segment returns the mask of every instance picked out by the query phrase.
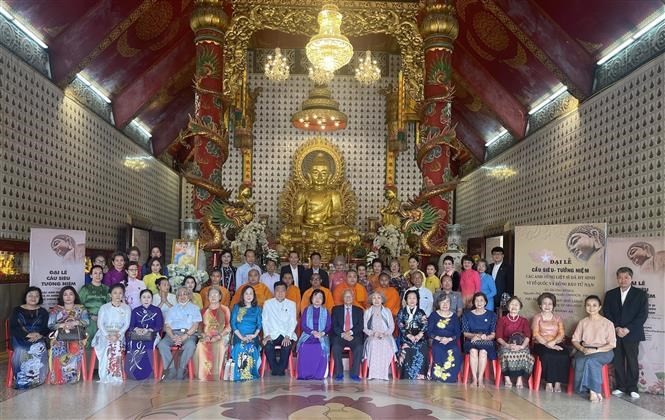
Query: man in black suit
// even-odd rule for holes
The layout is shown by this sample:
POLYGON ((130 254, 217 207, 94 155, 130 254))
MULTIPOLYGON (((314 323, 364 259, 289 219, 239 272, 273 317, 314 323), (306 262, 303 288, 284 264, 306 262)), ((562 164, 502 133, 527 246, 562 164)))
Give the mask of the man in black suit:
POLYGON ((486 273, 491 275, 494 279, 497 292, 494 298, 494 305, 500 312, 501 297, 503 293, 507 293, 512 296, 514 292, 514 276, 513 267, 508 262, 504 261, 504 249, 501 247, 494 247, 491 251, 493 263, 487 267, 486 273))
POLYGON ((329 278, 328 274, 321 266, 321 255, 317 252, 315 252, 310 255, 310 267, 304 271, 302 284, 298 284, 302 295, 307 290, 311 287, 311 278, 312 274, 317 273, 321 276, 321 285, 329 289, 330 287, 329 282, 329 278))
POLYGON ((604 316, 614 323, 617 339, 613 362, 615 372, 616 388, 613 392, 614 395, 620 395, 624 393, 630 393, 631 398, 638 399, 639 395, 637 385, 639 377, 638 355, 640 341, 645 341, 644 326, 648 316, 648 295, 642 290, 631 286, 633 273, 629 267, 620 267, 616 273, 618 287, 610 290, 605 295, 603 310, 604 316))
POLYGON ((332 333, 330 337, 331 341, 331 350, 335 365, 334 370, 335 380, 339 381, 343 379, 343 372, 342 355, 344 347, 349 347, 353 356, 353 360, 350 369, 350 378, 355 381, 360 381, 359 371, 363 353, 364 342, 363 309, 353 305, 354 298, 352 290, 346 290, 343 295, 344 304, 335 306, 332 311, 332 333))
POLYGON ((287 272, 292 274, 293 278, 293 284, 299 287, 301 291, 301 296, 303 292, 302 285, 304 283, 305 271, 306 271, 303 265, 300 264, 299 257, 298 253, 293 250, 289 252, 289 258, 288 256, 289 263, 288 265, 281 267, 280 278, 287 272))

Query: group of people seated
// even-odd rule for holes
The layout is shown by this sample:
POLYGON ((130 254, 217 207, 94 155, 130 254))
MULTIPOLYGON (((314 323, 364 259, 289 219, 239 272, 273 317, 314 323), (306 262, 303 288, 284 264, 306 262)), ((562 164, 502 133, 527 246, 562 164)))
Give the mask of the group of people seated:
MULTIPOLYGON (((530 321, 520 315, 523 305, 517 296, 507 301, 507 315, 498 317, 490 308, 491 299, 480 290, 467 297, 461 281, 462 293, 452 290, 452 276, 443 274, 434 293, 423 285, 425 278, 416 267, 409 273, 410 285, 396 279, 392 261, 390 273, 378 269, 360 283, 358 271, 336 271, 329 277, 321 267, 298 272, 292 263, 282 269, 276 281, 267 285, 251 256, 237 271, 230 266, 230 252, 223 252, 222 266, 211 273, 209 282, 196 294, 196 284, 187 281, 172 294, 168 278, 155 275, 154 283, 145 276, 137 293, 132 288, 135 264, 128 263, 125 278, 108 286, 103 283, 103 267, 96 265, 90 271, 91 281, 78 292, 71 286, 62 287, 56 305, 48 311, 42 308, 42 290, 29 286, 22 306, 15 308, 10 321, 14 383, 17 388, 30 388, 48 381, 53 385, 79 381, 87 348, 94 349, 98 362, 98 374, 101 383, 120 383, 127 379, 140 380, 158 376, 154 370, 160 363, 166 379, 183 379, 188 368, 190 377, 210 381, 224 379, 240 381, 259 378, 263 350, 272 375, 284 376, 295 352, 297 356, 297 379, 343 379, 343 353, 348 350, 350 378, 358 382, 360 378, 388 380, 393 366, 401 379, 427 379, 456 383, 464 362, 463 353, 467 354, 473 386, 482 387, 488 361, 499 359, 506 386, 521 388, 533 369, 535 354, 540 360, 547 391, 560 392, 562 383, 567 383, 571 348, 566 344, 562 319, 555 313, 556 295, 545 292, 537 299, 541 311, 530 321), (304 282, 309 286, 300 294, 304 282)), ((601 314, 601 298, 589 295, 585 300, 587 317, 579 321, 571 340, 575 353, 575 390, 589 392, 591 401, 601 399, 601 367, 611 362, 619 328, 601 314)), ((273 279, 277 263, 273 261, 267 271, 273 279)), ((153 275, 160 272, 153 260, 150 265, 153 275)))

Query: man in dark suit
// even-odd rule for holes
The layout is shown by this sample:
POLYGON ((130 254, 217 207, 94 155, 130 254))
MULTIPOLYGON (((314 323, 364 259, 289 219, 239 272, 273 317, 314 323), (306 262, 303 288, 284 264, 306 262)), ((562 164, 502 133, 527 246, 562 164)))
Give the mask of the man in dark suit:
POLYGON ((310 267, 304 271, 302 284, 298 284, 301 291, 301 296, 307 290, 311 287, 311 278, 312 274, 317 273, 321 276, 321 285, 329 289, 330 287, 329 282, 329 278, 328 274, 321 266, 321 255, 317 252, 315 252, 310 255, 310 267))
POLYGON ((300 264, 298 252, 292 250, 289 253, 289 258, 288 256, 289 263, 288 265, 281 267, 280 278, 287 272, 292 274, 293 278, 293 284, 299 287, 302 295, 303 291, 302 286, 303 282, 304 284, 305 270, 304 266, 300 264))
POLYGON ((501 310, 500 306, 501 302, 501 297, 503 293, 507 293, 512 296, 514 292, 514 276, 513 267, 508 262, 504 261, 504 249, 501 247, 494 247, 491 251, 493 263, 487 267, 486 273, 491 275, 494 279, 497 292, 494 298, 494 304, 496 309, 501 310))
POLYGON ((345 347, 349 347, 353 356, 350 368, 350 378, 355 381, 360 381, 359 373, 360 365, 363 353, 364 342, 363 323, 363 309, 353 305, 354 297, 352 290, 346 290, 343 296, 344 304, 335 306, 332 311, 332 332, 330 337, 331 341, 331 350, 335 365, 334 370, 335 380, 339 381, 343 379, 343 373, 342 354, 345 347))
POLYGON ((604 316, 614 323, 617 340, 617 344, 614 350, 614 356, 613 363, 615 371, 616 388, 613 392, 614 395, 620 395, 624 393, 630 393, 631 398, 636 399, 640 397, 637 386, 639 377, 638 354, 640 341, 645 341, 644 326, 648 316, 648 295, 642 290, 631 286, 633 273, 629 267, 620 267, 616 273, 618 287, 610 290, 605 295, 603 310, 604 316))

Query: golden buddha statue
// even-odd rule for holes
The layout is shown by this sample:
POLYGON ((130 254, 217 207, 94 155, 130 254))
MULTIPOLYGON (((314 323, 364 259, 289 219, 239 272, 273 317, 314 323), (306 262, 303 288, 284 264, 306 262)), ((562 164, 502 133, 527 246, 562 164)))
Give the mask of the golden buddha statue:
POLYGON ((393 185, 386 185, 384 197, 386 198, 387 202, 385 206, 380 209, 381 218, 382 222, 382 226, 392 225, 399 229, 401 225, 400 208, 400 202, 397 196, 397 188, 393 185))
POLYGON ((315 251, 321 252, 323 261, 330 261, 337 254, 349 254, 354 246, 360 243, 360 236, 352 226, 355 222, 356 212, 356 199, 348 182, 344 178, 344 165, 340 153, 335 146, 323 139, 316 138, 304 144, 296 151, 292 174, 280 198, 280 213, 284 226, 280 234, 280 243, 286 250, 295 249, 305 256, 315 251))

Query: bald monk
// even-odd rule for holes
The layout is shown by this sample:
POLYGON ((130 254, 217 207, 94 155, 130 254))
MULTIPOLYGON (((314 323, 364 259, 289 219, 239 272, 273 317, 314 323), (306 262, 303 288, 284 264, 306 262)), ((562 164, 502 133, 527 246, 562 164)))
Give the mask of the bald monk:
POLYGON ((390 276, 386 273, 381 273, 379 276, 379 287, 374 291, 382 292, 386 299, 384 306, 389 309, 394 317, 395 317, 401 308, 401 300, 398 292, 396 288, 390 286, 390 276))
POLYGON ((338 286, 333 293, 333 298, 335 305, 342 305, 344 301, 343 295, 346 290, 352 290, 354 297, 354 305, 364 309, 368 306, 367 299, 367 292, 364 286, 358 283, 358 276, 356 271, 350 270, 347 273, 346 282, 338 286))
POLYGON ((310 304, 310 297, 313 291, 319 289, 323 291, 325 297, 325 301, 324 305, 328 311, 331 311, 334 305, 334 301, 333 296, 329 289, 321 285, 322 281, 321 277, 318 273, 314 273, 310 280, 311 284, 310 288, 306 290, 302 297, 300 306, 301 314, 310 304))
POLYGON ((296 305, 296 314, 300 315, 301 299, 301 293, 299 287, 294 285, 293 274, 289 271, 283 273, 281 277, 281 281, 287 285, 286 299, 293 301, 296 305))
POLYGON ((253 268, 249 270, 247 282, 238 289, 234 295, 231 303, 231 307, 240 302, 240 299, 243 294, 244 290, 247 286, 252 286, 256 294, 257 302, 258 306, 262 308, 265 301, 273 297, 272 293, 271 293, 269 288, 264 284, 260 282, 260 273, 257 269, 253 268))
POLYGON ((220 303, 226 307, 230 307, 230 303, 231 299, 230 293, 227 288, 221 285, 221 281, 223 276, 222 271, 218 269, 211 271, 210 278, 210 285, 203 288, 200 292, 201 298, 202 298, 203 308, 207 308, 209 306, 208 293, 211 288, 217 288, 221 293, 221 298, 220 303))

